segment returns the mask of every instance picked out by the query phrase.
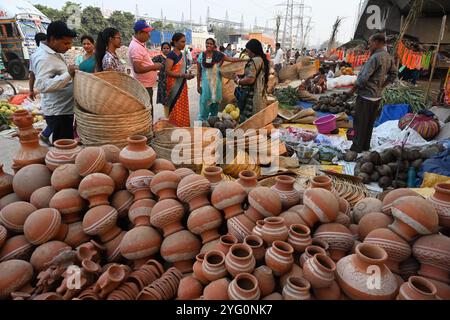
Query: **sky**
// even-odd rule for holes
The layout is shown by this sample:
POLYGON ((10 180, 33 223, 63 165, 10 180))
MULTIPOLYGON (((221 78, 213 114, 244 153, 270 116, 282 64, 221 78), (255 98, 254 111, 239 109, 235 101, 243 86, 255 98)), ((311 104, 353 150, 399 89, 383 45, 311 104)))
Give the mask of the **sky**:
MULTIPOLYGON (((287 2, 284 0, 192 0, 192 19, 198 23, 201 16, 204 23, 209 5, 212 18, 225 19, 227 9, 231 21, 240 22, 243 13, 246 27, 253 26, 256 17, 258 25, 264 27, 268 19, 270 28, 275 26, 275 16, 279 13, 284 16, 286 12, 286 6, 276 6, 287 2)), ((333 24, 338 16, 345 18, 338 34, 338 41, 346 42, 352 39, 358 7, 360 0, 347 0, 343 1, 329 0, 304 0, 305 6, 305 16, 312 16, 313 28, 310 35, 310 45, 315 46, 329 39, 331 34, 333 24)), ((166 19, 181 20, 182 13, 187 21, 190 15, 190 0, 166 0, 162 1, 150 0, 73 0, 84 5, 95 5, 106 9, 128 11, 134 13, 137 4, 140 15, 147 14, 156 18, 161 17, 161 9, 166 19)), ((60 0, 31 0, 32 3, 45 5, 60 9, 65 2, 60 0)), ((299 4, 303 0, 296 0, 299 4)))

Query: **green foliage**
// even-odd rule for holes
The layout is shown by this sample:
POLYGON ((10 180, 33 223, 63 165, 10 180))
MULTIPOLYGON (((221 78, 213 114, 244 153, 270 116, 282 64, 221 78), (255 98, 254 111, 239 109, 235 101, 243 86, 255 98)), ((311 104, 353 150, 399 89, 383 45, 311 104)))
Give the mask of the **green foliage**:
POLYGON ((110 17, 107 21, 109 25, 121 31, 122 41, 123 45, 128 45, 130 42, 134 33, 133 27, 134 25, 134 17, 131 13, 119 11, 114 11, 110 17))
POLYGON ((288 88, 284 88, 275 90, 274 94, 277 99, 282 107, 287 108, 297 105, 297 104, 300 99, 300 95, 297 89, 290 87, 286 87, 288 88))

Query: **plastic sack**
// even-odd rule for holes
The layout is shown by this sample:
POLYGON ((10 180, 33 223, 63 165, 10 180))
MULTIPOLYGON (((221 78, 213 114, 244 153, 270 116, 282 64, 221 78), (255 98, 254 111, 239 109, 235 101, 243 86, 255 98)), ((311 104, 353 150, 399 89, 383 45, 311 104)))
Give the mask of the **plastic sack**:
POLYGON ((351 86, 355 84, 357 79, 357 76, 344 75, 333 79, 328 79, 327 82, 327 88, 328 90, 332 90, 337 88, 351 86))
POLYGON ((423 181, 421 187, 422 188, 433 188, 436 184, 443 183, 450 183, 450 177, 437 174, 433 173, 425 172, 424 174, 423 181))

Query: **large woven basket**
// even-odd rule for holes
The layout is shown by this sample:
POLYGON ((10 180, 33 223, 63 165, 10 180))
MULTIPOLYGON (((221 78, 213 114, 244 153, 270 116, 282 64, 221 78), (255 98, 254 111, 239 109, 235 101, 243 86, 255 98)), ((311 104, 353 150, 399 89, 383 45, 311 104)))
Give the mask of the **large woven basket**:
POLYGON ((222 105, 226 105, 232 103, 234 103, 236 99, 235 94, 235 90, 237 86, 233 80, 224 80, 222 84, 222 105))
POLYGON ((102 115, 107 115, 128 114, 144 110, 150 105, 141 103, 146 100, 145 95, 141 94, 134 96, 137 92, 143 92, 135 87, 143 88, 142 83, 127 75, 115 75, 118 77, 112 80, 113 76, 108 74, 109 81, 117 82, 124 80, 120 87, 94 75, 80 71, 76 71, 74 82, 74 96, 78 105, 85 110, 93 114, 102 115))
POLYGON ((298 78, 302 80, 306 80, 308 78, 312 76, 316 73, 316 69, 314 65, 310 65, 308 66, 299 67, 298 70, 298 78))
POLYGON ((237 62, 233 63, 229 62, 224 62, 220 69, 222 77, 226 78, 227 79, 233 79, 235 74, 244 74, 245 67, 247 63, 247 61, 240 61, 242 62, 237 62))
POLYGON ((239 126, 238 129, 246 130, 253 129, 258 129, 263 128, 274 120, 275 120, 278 115, 278 109, 279 105, 278 101, 277 101, 267 107, 250 118, 239 126))

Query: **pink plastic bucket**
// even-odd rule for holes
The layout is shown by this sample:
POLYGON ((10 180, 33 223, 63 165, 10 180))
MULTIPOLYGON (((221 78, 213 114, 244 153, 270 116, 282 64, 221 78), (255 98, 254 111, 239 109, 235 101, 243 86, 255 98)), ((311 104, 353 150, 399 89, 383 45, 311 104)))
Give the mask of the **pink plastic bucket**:
POLYGON ((314 126, 315 124, 318 130, 320 134, 328 134, 337 129, 336 121, 337 117, 334 115, 329 115, 322 117, 314 121, 314 126))

